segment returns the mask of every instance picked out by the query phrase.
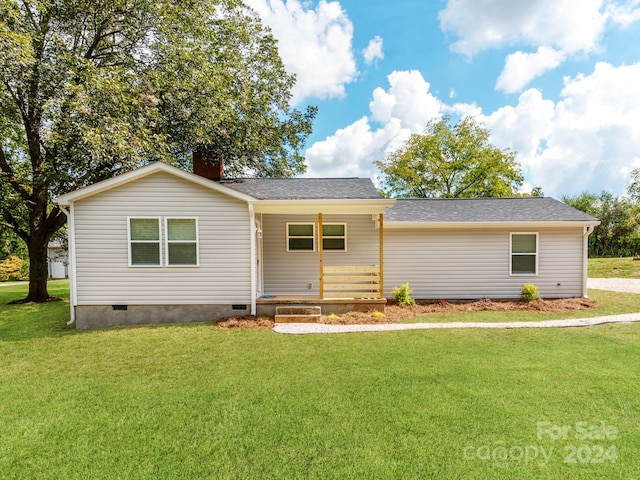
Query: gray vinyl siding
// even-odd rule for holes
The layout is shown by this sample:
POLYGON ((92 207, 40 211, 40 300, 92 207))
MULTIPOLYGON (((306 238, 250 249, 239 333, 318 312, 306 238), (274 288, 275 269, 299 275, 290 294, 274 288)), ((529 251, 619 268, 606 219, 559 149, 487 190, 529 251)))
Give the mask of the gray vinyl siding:
MULTIPOLYGON (((288 294, 315 295, 319 294, 319 252, 287 252, 286 223, 316 223, 316 238, 317 236, 317 216, 301 215, 264 215, 262 222, 263 238, 263 267, 264 293, 269 295, 288 294), (308 288, 308 283, 312 283, 312 289, 308 288)), ((370 215, 323 215, 323 223, 347 223, 347 252, 324 251, 323 256, 325 264, 329 266, 341 265, 350 266, 379 264, 379 253, 378 232, 370 215)))
MULTIPOLYGON (((160 172, 79 201, 74 205, 75 219, 77 289, 78 305, 136 304, 141 305, 212 304, 249 304, 251 300, 251 272, 249 215, 246 203, 165 173, 160 172), (128 267, 128 248, 127 217, 170 217, 194 217, 198 218, 199 242, 199 267, 128 267)), ((163 266, 165 251, 162 243, 163 266)), ((161 230, 164 237, 164 223, 161 230)))
POLYGON ((581 228, 565 229, 537 229, 526 228, 526 232, 538 232, 538 275, 511 276, 509 269, 510 245, 510 234, 519 231, 514 229, 466 230, 434 230, 422 229, 398 230, 386 229, 385 234, 385 292, 389 297, 393 287, 408 281, 413 291, 413 297, 419 299, 437 299, 518 298, 523 283, 532 283, 538 287, 542 298, 582 297, 583 265, 583 237, 581 228))

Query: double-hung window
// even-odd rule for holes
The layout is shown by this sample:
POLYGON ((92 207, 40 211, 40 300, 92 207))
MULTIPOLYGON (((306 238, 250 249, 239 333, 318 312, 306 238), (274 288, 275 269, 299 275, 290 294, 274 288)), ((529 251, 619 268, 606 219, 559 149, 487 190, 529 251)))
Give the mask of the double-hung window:
POLYGON ((346 224, 342 223, 328 223, 322 225, 323 235, 323 250, 334 251, 346 251, 346 224))
POLYGON ((163 257, 165 266, 197 266, 199 257, 198 246, 198 227, 196 218, 164 218, 164 231, 161 235, 161 217, 129 217, 128 222, 129 250, 129 266, 163 266, 163 257))
POLYGON ((129 248, 129 264, 132 266, 161 266, 160 222, 159 218, 128 218, 129 248))
POLYGON ((198 266, 198 227, 196 218, 166 218, 166 227, 165 231, 166 245, 166 265, 171 266, 198 266))
MULTIPOLYGON (((287 251, 316 251, 316 223, 287 223, 286 227, 287 241, 287 251)), ((346 251, 347 247, 347 228, 345 223, 323 223, 322 228, 322 249, 328 251, 346 251)))
POLYGON ((538 271, 538 233, 511 233, 510 242, 511 245, 510 270, 511 275, 537 275, 538 271))
POLYGON ((286 227, 287 239, 287 251, 315 251, 315 223, 287 223, 286 227))

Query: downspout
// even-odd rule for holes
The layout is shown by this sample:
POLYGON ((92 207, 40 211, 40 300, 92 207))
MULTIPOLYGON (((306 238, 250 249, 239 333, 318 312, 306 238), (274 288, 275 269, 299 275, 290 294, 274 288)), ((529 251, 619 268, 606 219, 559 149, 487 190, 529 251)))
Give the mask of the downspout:
POLYGON ((583 298, 588 298, 587 284, 588 272, 588 238, 590 234, 594 232, 594 225, 584 226, 583 233, 583 265, 582 294, 583 298))
POLYGON ((68 244, 69 249, 68 253, 70 289, 70 320, 65 324, 72 325, 75 321, 76 317, 75 312, 75 307, 77 304, 76 270, 76 265, 75 230, 75 226, 73 204, 71 204, 68 211, 63 206, 59 206, 60 210, 67 216, 68 244))
POLYGON ((255 317, 257 310, 256 306, 257 296, 257 284, 256 271, 257 273, 256 265, 257 261, 256 254, 256 250, 257 234, 255 226, 255 217, 254 206, 252 203, 248 203, 250 230, 250 258, 251 265, 250 269, 251 281, 251 315, 255 317))

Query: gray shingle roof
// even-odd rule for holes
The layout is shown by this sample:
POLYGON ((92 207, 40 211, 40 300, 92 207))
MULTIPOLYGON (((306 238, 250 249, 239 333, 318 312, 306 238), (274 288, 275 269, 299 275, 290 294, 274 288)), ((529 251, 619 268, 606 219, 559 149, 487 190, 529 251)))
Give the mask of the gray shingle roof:
POLYGON ((395 205, 387 210, 386 220, 392 222, 519 222, 572 221, 590 222, 598 220, 583 212, 550 197, 519 197, 515 198, 431 199, 398 199, 395 205))
POLYGON ((245 179, 223 179, 220 184, 262 200, 309 199, 375 199, 381 197, 370 179, 365 178, 247 178, 245 179))

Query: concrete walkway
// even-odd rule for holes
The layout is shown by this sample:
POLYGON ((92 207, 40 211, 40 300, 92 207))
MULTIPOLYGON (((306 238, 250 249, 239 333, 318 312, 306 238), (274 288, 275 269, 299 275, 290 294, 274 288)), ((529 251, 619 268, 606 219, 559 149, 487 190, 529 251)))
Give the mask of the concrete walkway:
POLYGON ((0 282, 0 287, 5 287, 19 285, 29 283, 26 281, 12 281, 10 282, 0 282))
POLYGON ((286 323, 276 324, 273 329, 276 333, 295 334, 329 333, 369 332, 423 329, 459 329, 464 328, 493 329, 539 328, 580 327, 591 326, 609 323, 627 323, 640 322, 640 313, 627 314, 577 319, 553 320, 534 322, 509 322, 493 323, 471 322, 427 323, 399 324, 373 324, 337 325, 310 323, 286 323))
POLYGON ((589 289, 595 289, 615 291, 626 293, 640 293, 640 279, 618 278, 589 278, 587 281, 587 285, 589 289))
MULTIPOLYGON (((461 328, 494 329, 535 328, 559 328, 592 326, 609 323, 625 323, 640 322, 640 313, 626 314, 595 317, 579 319, 553 320, 534 322, 510 322, 492 323, 470 322, 430 323, 396 324, 375 324, 337 325, 306 323, 288 323, 276 324, 273 329, 277 333, 292 334, 333 333, 393 331, 420 329, 457 329, 461 328)), ((640 279, 588 279, 588 288, 617 291, 629 293, 640 293, 640 279)))

